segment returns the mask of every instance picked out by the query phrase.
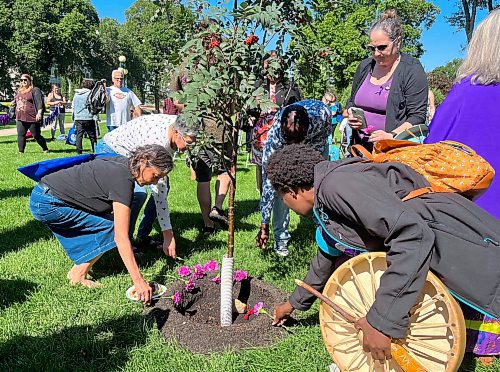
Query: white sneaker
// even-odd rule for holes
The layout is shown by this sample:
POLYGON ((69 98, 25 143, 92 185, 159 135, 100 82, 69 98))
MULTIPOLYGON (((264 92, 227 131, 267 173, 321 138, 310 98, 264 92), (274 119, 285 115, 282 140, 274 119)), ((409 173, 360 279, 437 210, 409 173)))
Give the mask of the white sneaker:
POLYGON ((273 249, 276 254, 282 257, 286 257, 289 255, 289 251, 286 245, 279 245, 275 243, 273 249))
POLYGON ((328 372, 340 372, 340 370, 338 366, 334 363, 331 363, 327 368, 328 372))

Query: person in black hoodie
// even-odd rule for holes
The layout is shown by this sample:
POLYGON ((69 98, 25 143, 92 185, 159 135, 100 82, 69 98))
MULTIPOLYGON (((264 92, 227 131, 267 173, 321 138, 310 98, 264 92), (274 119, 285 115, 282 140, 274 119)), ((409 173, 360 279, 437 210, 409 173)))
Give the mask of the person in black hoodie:
MULTIPOLYGON (((321 155, 309 146, 301 144, 292 144, 274 153, 270 158, 266 170, 267 176, 287 206, 300 215, 315 214, 322 237, 330 244, 321 245, 304 281, 321 292, 335 268, 336 261, 350 250, 386 251, 388 268, 381 278, 375 301, 365 317, 358 320, 355 326, 363 331, 363 343, 366 350, 371 352, 375 360, 390 358, 390 338, 405 338, 408 330, 410 309, 415 305, 425 282, 428 271, 432 270, 460 300, 495 318, 500 317, 500 272, 497 267, 500 260, 500 222, 465 197, 454 193, 430 193, 404 202, 400 200, 413 190, 430 186, 424 177, 406 165, 399 163, 378 163, 366 162, 361 158, 349 158, 334 162, 324 161, 321 155)), ((274 324, 283 323, 295 309, 307 310, 316 298, 301 287, 297 287, 287 302, 275 306, 274 324)))

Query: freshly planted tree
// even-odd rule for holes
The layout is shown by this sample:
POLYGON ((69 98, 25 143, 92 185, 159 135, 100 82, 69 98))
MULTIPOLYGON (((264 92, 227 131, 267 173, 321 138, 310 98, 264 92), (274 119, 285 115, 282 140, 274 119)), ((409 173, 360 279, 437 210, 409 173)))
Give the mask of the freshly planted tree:
MULTIPOLYGON (((232 158, 232 169, 228 170, 231 178, 229 198, 229 214, 228 252, 223 261, 221 273, 221 325, 226 326, 232 324, 232 287, 233 279, 232 266, 234 250, 234 201, 236 182, 236 168, 237 138, 240 118, 247 109, 258 107, 264 111, 273 105, 258 82, 264 75, 264 61, 267 55, 266 50, 272 43, 281 55, 280 59, 273 60, 268 67, 268 73, 273 74, 277 68, 292 72, 299 57, 308 54, 309 49, 303 42, 304 38, 299 26, 306 18, 309 4, 301 1, 253 1, 235 2, 231 5, 210 6, 208 2, 193 1, 189 4, 195 9, 199 27, 197 32, 181 51, 180 60, 188 73, 190 81, 178 95, 179 102, 186 104, 183 114, 188 123, 196 126, 202 116, 211 116, 226 135, 222 136, 232 143, 232 154, 221 154, 232 158), (285 51, 286 36, 292 40, 285 51)), ((198 143, 208 146, 213 139, 208 131, 198 143)))

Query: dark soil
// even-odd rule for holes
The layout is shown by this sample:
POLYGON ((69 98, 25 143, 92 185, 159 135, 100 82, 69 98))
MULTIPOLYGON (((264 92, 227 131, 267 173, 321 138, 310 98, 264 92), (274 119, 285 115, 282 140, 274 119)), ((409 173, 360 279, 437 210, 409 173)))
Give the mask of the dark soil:
MULTIPOLYGON (((149 312, 154 318, 158 327, 167 340, 175 337, 182 346, 195 353, 207 353, 235 349, 268 346, 284 335, 285 330, 271 325, 271 318, 264 314, 250 316, 248 320, 244 320, 244 314, 238 314, 233 303, 233 325, 228 327, 220 327, 220 285, 211 281, 215 274, 211 274, 202 279, 195 280, 197 289, 190 294, 183 291, 184 285, 183 281, 176 282, 167 290, 166 295, 157 302, 149 312), (172 300, 168 297, 176 291, 184 292, 184 300, 180 306, 174 307, 172 300)), ((248 309, 252 308, 257 302, 263 302, 266 310, 271 314, 274 305, 286 300, 286 295, 277 289, 255 278, 250 278, 239 283, 235 283, 233 290, 233 299, 238 299, 244 303, 248 304, 248 309)))

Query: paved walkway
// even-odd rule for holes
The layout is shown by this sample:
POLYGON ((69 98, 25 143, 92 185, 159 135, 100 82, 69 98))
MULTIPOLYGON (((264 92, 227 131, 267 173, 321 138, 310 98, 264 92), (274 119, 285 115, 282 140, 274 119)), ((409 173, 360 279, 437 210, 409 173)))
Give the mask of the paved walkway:
MULTIPOLYGON (((6 136, 17 135, 17 128, 10 128, 6 129, 0 129, 0 136, 6 136)), ((69 128, 71 128, 73 124, 71 123, 65 123, 65 129, 66 127, 69 131, 69 128)), ((42 132, 50 131, 50 126, 45 126, 47 127, 42 128, 42 132)), ((59 132, 59 126, 57 129, 57 132, 59 132)))

